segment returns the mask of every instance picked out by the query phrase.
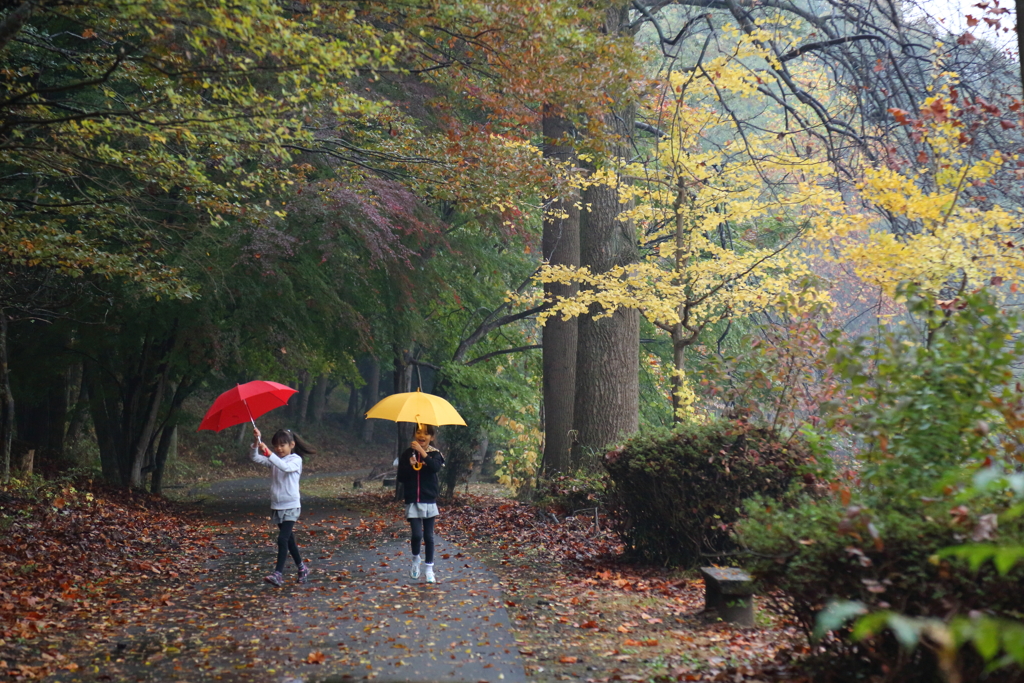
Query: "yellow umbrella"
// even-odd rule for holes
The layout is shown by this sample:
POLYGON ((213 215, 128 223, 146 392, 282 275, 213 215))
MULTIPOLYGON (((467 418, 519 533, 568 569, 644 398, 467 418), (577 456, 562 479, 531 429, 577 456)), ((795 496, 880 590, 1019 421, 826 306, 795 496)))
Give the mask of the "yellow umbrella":
POLYGON ((417 391, 394 394, 383 399, 373 406, 366 414, 367 418, 384 419, 399 422, 407 422, 439 426, 444 425, 466 425, 464 420, 450 403, 441 397, 418 390, 417 391))

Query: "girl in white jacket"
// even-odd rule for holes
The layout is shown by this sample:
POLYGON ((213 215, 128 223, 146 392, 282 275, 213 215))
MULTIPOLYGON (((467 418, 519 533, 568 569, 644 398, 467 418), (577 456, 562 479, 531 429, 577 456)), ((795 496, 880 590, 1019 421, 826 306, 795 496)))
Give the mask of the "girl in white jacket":
POLYGON ((265 577, 265 581, 275 586, 283 586, 283 572, 289 552, 296 564, 299 583, 305 583, 309 574, 309 567, 302 561, 293 533, 293 528, 301 513, 299 482, 302 470, 302 455, 314 454, 316 450, 290 430, 278 430, 271 439, 273 451, 262 442, 260 431, 254 427, 254 442, 252 446, 252 461, 271 468, 271 521, 279 528, 277 564, 274 572, 265 577))

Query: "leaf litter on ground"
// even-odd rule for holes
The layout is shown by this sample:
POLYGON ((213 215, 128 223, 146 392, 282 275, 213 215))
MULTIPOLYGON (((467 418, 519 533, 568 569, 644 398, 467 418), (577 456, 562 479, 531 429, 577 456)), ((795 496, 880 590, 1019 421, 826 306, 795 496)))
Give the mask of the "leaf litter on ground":
MULTIPOLYGON (((260 592, 267 567, 246 560, 276 545, 264 515, 248 515, 242 522, 207 519, 194 506, 171 502, 151 494, 112 487, 85 476, 48 482, 15 482, 0 488, 0 668, 0 675, 12 680, 26 680, 78 673, 85 663, 101 657, 111 668, 99 678, 115 678, 119 663, 128 668, 155 663, 167 657, 184 657, 201 670, 230 659, 236 668, 246 668, 269 658, 258 642, 241 642, 223 628, 226 622, 246 621, 255 631, 274 632, 263 622, 267 599, 260 592), (222 564, 234 554, 232 575, 218 576, 211 568, 222 564), (239 572, 251 575, 241 586, 239 572)), ((308 521, 303 531, 323 550, 353 539, 371 548, 388 524, 381 519, 337 520, 329 517, 317 522, 308 521)), ((279 626, 289 629, 288 617, 279 626)))
MULTIPOLYGON (((594 683, 619 680, 650 681, 799 681, 804 677, 790 664, 807 652, 805 636, 780 606, 783 596, 756 597, 758 628, 741 628, 704 614, 704 585, 699 576, 633 564, 625 557, 625 549, 615 533, 596 530, 593 517, 571 517, 556 521, 542 509, 507 498, 462 494, 452 504, 443 505, 436 532, 482 560, 499 576, 515 637, 530 678, 537 681, 580 680, 594 683)), ((394 508, 390 492, 367 496, 384 515, 394 508)))
MULTIPOLYGON (((236 548, 260 548, 273 544, 264 517, 255 515, 243 524, 195 523, 195 512, 143 494, 128 494, 85 479, 22 489, 0 488, 0 518, 5 526, 3 572, 0 576, 0 670, 14 680, 38 679, 56 672, 75 672, 88 655, 103 651, 112 668, 103 676, 117 678, 117 664, 135 668, 175 657, 174 670, 193 668, 215 674, 228 661, 244 675, 246 669, 293 665, 295 654, 263 643, 274 632, 297 632, 289 615, 271 625, 262 619, 265 606, 258 593, 202 576, 226 553, 218 538, 231 534, 236 548), (244 619, 261 638, 240 639, 223 627, 230 619, 244 619), (135 633, 130 650, 117 634, 135 633), (158 636, 150 626, 156 618, 165 624, 158 636)), ((529 677, 535 681, 688 680, 800 680, 786 665, 803 643, 795 627, 762 601, 758 605, 764 627, 747 630, 702 618, 703 588, 699 579, 658 569, 637 567, 625 561, 621 544, 612 533, 595 534, 593 519, 568 519, 555 524, 533 507, 504 497, 461 495, 454 505, 443 506, 437 533, 485 562, 499 576, 505 606, 529 677)), ((309 524, 305 531, 322 551, 351 539, 369 549, 406 534, 400 508, 388 491, 344 496, 369 514, 357 522, 335 523, 331 517, 309 524)), ((302 665, 320 666, 333 655, 317 650, 298 654, 302 665)), ((341 650, 332 657, 363 661, 369 652, 341 650)), ((465 557, 461 551, 439 557, 439 562, 458 562, 465 557)), ((344 601, 374 600, 354 593, 344 601)))

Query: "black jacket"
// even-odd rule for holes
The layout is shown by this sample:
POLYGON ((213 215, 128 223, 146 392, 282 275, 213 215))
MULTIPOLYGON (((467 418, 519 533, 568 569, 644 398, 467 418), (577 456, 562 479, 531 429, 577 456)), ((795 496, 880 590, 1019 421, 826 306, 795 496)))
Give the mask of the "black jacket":
POLYGON ((439 486, 437 473, 444 464, 444 459, 440 451, 431 447, 427 452, 427 457, 421 469, 415 471, 410 463, 410 459, 416 452, 410 447, 405 450, 399 458, 397 480, 403 484, 405 503, 436 503, 439 486))

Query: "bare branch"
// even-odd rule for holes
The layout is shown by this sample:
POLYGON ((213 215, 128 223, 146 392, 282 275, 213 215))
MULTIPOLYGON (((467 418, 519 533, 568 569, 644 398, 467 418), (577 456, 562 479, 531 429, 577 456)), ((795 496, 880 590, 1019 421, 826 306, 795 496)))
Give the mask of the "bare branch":
POLYGON ((798 57, 804 53, 837 45, 863 40, 877 40, 885 44, 885 40, 880 36, 869 34, 862 34, 853 36, 838 38, 830 40, 805 44, 779 57, 780 63, 784 63, 798 57))
MULTIPOLYGON (((468 337, 462 341, 453 356, 453 361, 460 362, 471 346, 477 343, 487 334, 493 330, 516 321, 531 317, 551 307, 549 303, 545 304, 517 313, 504 316, 500 318, 485 321, 468 337)), ((504 305, 497 310, 504 309, 504 305)))
POLYGON ((668 137, 668 134, 660 129, 652 125, 638 121, 634 123, 636 128, 652 134, 660 138, 668 137))
POLYGON ((474 359, 465 363, 466 366, 470 366, 496 356, 530 350, 543 348, 542 344, 535 344, 533 345, 521 346, 488 353, 474 359))

